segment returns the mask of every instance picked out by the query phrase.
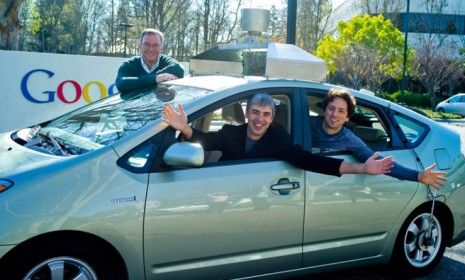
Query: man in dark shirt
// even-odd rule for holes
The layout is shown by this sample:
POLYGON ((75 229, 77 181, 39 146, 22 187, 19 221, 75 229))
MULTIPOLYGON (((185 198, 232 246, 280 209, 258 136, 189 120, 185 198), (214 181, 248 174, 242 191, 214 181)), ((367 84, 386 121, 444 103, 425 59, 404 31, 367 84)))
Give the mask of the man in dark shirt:
POLYGON ((184 70, 180 64, 174 59, 166 55, 162 54, 163 50, 163 42, 164 40, 163 33, 155 29, 148 28, 144 30, 141 34, 139 47, 141 55, 133 57, 123 62, 118 71, 116 82, 116 86, 120 93, 125 93, 135 91, 155 88, 158 83, 184 77, 184 70))
POLYGON ((249 100, 246 110, 247 123, 239 126, 225 125, 217 132, 211 132, 205 133, 190 127, 187 122, 187 116, 183 109, 182 105, 178 105, 178 111, 174 110, 169 103, 164 106, 164 122, 181 132, 184 138, 190 141, 200 142, 205 150, 218 150, 222 152, 221 160, 228 160, 264 157, 274 157, 285 160, 298 167, 309 171, 338 176, 342 174, 364 173, 369 174, 382 174, 390 172, 394 162, 391 156, 380 160, 374 160, 380 155, 376 153, 364 163, 348 163, 338 159, 314 155, 307 151, 303 150, 301 146, 293 144, 290 136, 282 127, 271 125, 275 114, 275 106, 272 97, 264 93, 258 93, 249 100))

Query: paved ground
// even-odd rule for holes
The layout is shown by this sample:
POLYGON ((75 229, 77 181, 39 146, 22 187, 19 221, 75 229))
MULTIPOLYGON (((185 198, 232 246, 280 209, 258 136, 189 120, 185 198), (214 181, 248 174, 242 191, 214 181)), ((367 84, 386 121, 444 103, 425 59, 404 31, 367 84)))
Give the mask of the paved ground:
MULTIPOLYGON (((451 248, 447 248, 443 259, 434 271, 425 277, 415 278, 415 280, 435 280, 439 279, 450 280, 461 280, 465 279, 465 242, 463 242, 451 248)), ((293 280, 302 280, 306 279, 311 280, 317 280, 321 279, 330 280, 395 280, 402 279, 402 275, 395 275, 384 266, 376 266, 374 267, 367 267, 340 271, 328 273, 312 275, 310 276, 292 279, 293 280)))

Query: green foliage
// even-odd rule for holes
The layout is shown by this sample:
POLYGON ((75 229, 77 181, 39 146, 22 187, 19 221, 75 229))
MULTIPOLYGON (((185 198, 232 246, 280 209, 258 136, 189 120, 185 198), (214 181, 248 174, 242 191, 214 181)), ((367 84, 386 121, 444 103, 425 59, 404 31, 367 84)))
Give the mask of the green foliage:
POLYGON ((391 101, 395 103, 401 104, 405 104, 409 106, 419 107, 422 108, 426 108, 430 107, 431 103, 431 96, 427 94, 413 93, 415 92, 408 91, 404 91, 404 92, 403 96, 400 91, 398 91, 391 94, 385 93, 379 93, 378 96, 391 101))
POLYGON ((430 118, 435 119, 459 119, 463 118, 459 115, 454 114, 450 113, 442 113, 434 111, 430 110, 432 109, 421 108, 417 108, 417 110, 420 110, 424 114, 430 118))
POLYGON ((417 93, 409 91, 404 91, 403 97, 401 93, 402 92, 398 91, 392 94, 386 93, 381 93, 377 94, 377 96, 398 104, 403 104, 411 109, 427 116, 430 118, 439 119, 459 119, 463 117, 455 114, 447 113, 442 113, 433 111, 429 109, 431 105, 431 97, 429 94, 425 94, 417 93))
MULTIPOLYGON (((394 26, 390 20, 386 20, 382 15, 374 16, 365 15, 352 18, 349 22, 340 22, 335 36, 327 35, 319 42, 315 54, 327 62, 328 68, 328 73, 332 75, 336 74, 349 77, 349 81, 354 77, 364 82, 372 91, 378 91, 373 85, 378 86, 387 77, 391 77, 400 78, 402 73, 404 41, 402 33, 394 26)), ((409 49, 408 54, 409 64, 414 56, 414 51, 409 49)))

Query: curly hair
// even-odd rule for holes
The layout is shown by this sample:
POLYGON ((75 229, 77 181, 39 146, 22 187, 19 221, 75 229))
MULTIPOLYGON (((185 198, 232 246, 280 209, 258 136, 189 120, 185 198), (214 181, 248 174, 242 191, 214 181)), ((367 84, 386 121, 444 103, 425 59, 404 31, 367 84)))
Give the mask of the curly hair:
POLYGON ((328 104, 333 101, 337 98, 341 98, 346 101, 348 109, 348 118, 352 117, 355 112, 356 100, 354 96, 346 89, 338 87, 334 87, 329 90, 328 94, 323 101, 323 107, 324 111, 325 111, 328 104))

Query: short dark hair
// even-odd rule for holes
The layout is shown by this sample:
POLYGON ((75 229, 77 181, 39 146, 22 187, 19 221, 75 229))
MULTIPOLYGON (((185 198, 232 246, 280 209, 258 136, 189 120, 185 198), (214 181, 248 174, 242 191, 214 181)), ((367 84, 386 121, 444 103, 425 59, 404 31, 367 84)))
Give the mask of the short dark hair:
POLYGON ((152 28, 147 28, 143 30, 140 37, 140 43, 142 43, 144 36, 149 34, 153 34, 158 35, 161 41, 162 45, 163 45, 164 39, 164 34, 160 31, 156 29, 152 28))
POLYGON ((334 87, 329 90, 328 94, 323 101, 323 107, 324 111, 325 111, 328 104, 333 101, 337 98, 341 98, 346 101, 348 109, 348 116, 349 118, 353 116, 355 112, 356 100, 354 96, 346 89, 338 87, 334 87))
POLYGON ((272 115, 274 118, 275 114, 275 103, 270 95, 266 93, 255 93, 248 101, 246 107, 246 112, 249 112, 250 107, 253 105, 270 106, 272 109, 272 115))

